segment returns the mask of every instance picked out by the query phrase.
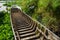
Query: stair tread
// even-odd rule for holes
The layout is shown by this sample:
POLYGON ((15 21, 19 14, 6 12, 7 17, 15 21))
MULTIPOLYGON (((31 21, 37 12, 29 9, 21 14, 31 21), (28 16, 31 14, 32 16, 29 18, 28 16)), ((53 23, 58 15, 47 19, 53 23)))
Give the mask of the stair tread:
POLYGON ((26 40, 38 37, 40 34, 39 32, 37 35, 31 36, 24 38, 22 38, 22 40, 25 39, 26 40))
POLYGON ((25 32, 20 32, 20 34, 27 33, 29 33, 35 31, 35 28, 31 29, 33 30, 23 31, 25 32))
POLYGON ((33 32, 31 33, 20 35, 21 38, 28 37, 34 35, 35 35, 36 32, 33 32))
POLYGON ((30 27, 31 25, 28 26, 20 26, 16 29, 26 29, 27 27, 27 29, 32 27, 30 27))
POLYGON ((18 29, 18 31, 24 31, 31 30, 33 28, 31 27, 32 28, 22 29, 18 29))

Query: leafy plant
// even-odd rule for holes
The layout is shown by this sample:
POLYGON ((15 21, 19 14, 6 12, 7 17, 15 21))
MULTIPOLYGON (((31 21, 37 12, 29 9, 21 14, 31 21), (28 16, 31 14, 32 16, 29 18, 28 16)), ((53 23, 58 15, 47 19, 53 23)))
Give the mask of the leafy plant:
POLYGON ((0 20, 2 20, 3 23, 0 23, 0 40, 13 40, 13 33, 11 28, 10 19, 10 14, 9 14, 6 12, 0 12, 1 14, 0 15, 1 19, 0 20))

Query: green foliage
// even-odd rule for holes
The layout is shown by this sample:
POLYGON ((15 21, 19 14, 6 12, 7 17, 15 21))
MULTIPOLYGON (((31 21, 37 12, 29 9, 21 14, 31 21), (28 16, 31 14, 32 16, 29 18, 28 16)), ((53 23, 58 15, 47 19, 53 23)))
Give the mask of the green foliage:
POLYGON ((3 20, 1 20, 2 19, 4 19, 4 15, 6 15, 2 12, 0 12, 0 20, 0 25, 3 24, 3 20))
POLYGON ((31 17, 37 20, 42 23, 42 24, 46 26, 52 31, 54 32, 54 33, 58 31, 59 25, 58 24, 60 23, 59 19, 60 21, 60 0, 28 0, 30 1, 26 0, 21 0, 19 5, 20 5, 24 12, 25 11, 28 15, 33 16, 31 17), (30 7, 31 7, 33 6, 35 7, 30 9, 30 7), (54 25, 54 26, 53 27, 53 25, 54 25), (52 29, 53 30, 51 30, 51 29, 52 29))
POLYGON ((39 0, 38 5, 38 7, 43 7, 43 8, 47 7, 48 4, 50 0, 39 0))
POLYGON ((11 7, 12 6, 12 2, 8 2, 8 3, 3 4, 3 6, 6 6, 11 7))
POLYGON ((52 0, 52 7, 55 8, 60 5, 60 0, 52 0))
POLYGON ((6 12, 0 12, 0 16, 1 18, 0 19, 2 23, 0 23, 0 40, 13 40, 13 35, 10 22, 10 14, 9 14, 6 12))

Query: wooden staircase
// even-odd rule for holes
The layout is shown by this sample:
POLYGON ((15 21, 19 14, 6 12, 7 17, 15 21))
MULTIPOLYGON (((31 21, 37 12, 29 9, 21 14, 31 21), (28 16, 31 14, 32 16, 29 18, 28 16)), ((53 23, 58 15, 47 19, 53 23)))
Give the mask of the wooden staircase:
POLYGON ((45 27, 40 23, 34 20, 29 16, 28 15, 23 13, 20 9, 16 8, 11 8, 11 22, 12 28, 14 35, 14 40, 60 40, 60 37, 59 37, 52 32, 48 29, 45 27))

